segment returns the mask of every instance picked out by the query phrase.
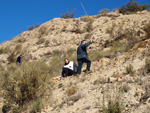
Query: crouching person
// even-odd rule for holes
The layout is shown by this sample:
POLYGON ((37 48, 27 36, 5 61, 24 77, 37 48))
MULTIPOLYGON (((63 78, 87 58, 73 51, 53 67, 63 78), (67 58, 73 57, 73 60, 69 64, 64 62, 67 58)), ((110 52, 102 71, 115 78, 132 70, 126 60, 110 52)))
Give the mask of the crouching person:
POLYGON ((77 72, 77 65, 74 63, 76 62, 70 61, 66 58, 65 57, 65 62, 64 66, 62 70, 62 74, 61 78, 64 78, 68 76, 75 75, 77 72))

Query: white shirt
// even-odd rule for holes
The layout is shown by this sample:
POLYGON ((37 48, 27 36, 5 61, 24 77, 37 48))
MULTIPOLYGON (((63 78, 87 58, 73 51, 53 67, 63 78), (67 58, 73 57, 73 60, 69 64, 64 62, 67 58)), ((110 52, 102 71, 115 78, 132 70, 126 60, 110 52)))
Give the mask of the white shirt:
POLYGON ((73 66, 74 62, 72 61, 71 61, 66 65, 65 64, 64 68, 69 68, 67 69, 73 70, 73 66))

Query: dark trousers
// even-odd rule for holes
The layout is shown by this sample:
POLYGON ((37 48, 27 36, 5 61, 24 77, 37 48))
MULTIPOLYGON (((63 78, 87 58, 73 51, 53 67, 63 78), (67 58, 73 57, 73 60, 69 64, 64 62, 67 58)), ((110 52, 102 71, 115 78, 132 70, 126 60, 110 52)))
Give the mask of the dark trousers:
POLYGON ((87 58, 81 58, 83 59, 78 59, 78 74, 82 74, 81 73, 82 66, 84 62, 88 64, 87 65, 86 70, 90 71, 91 61, 87 58))
POLYGON ((70 76, 76 73, 74 71, 67 68, 63 68, 62 73, 62 77, 66 77, 70 75, 70 76))

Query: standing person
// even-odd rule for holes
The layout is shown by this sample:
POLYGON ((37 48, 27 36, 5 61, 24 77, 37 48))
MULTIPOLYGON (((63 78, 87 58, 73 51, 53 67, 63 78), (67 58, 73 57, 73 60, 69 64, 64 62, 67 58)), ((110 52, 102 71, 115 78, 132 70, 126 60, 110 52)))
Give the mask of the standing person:
POLYGON ((65 61, 65 62, 64 66, 62 70, 62 76, 63 78, 69 76, 73 75, 77 73, 77 64, 76 66, 75 62, 71 61, 69 61, 66 57, 64 61, 65 61))
POLYGON ((17 61, 16 61, 18 66, 20 66, 21 62, 22 55, 21 55, 17 57, 17 61))
POLYGON ((84 40, 82 40, 80 45, 79 45, 77 49, 77 53, 78 67, 78 74, 82 74, 81 73, 82 66, 84 62, 87 63, 86 71, 85 72, 91 71, 90 70, 91 62, 88 57, 88 55, 86 49, 92 42, 92 40, 86 43, 86 41, 84 40))

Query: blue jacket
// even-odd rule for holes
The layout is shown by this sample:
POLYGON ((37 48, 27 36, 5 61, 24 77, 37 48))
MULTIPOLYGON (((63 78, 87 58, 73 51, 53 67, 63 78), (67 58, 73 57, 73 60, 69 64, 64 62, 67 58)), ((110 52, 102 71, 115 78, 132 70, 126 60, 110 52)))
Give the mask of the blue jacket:
POLYGON ((22 57, 18 56, 17 61, 15 61, 21 63, 21 58, 22 57))
POLYGON ((84 44, 80 44, 77 49, 77 60, 81 59, 82 58, 88 58, 88 55, 86 49, 92 42, 89 41, 88 43, 84 44))

